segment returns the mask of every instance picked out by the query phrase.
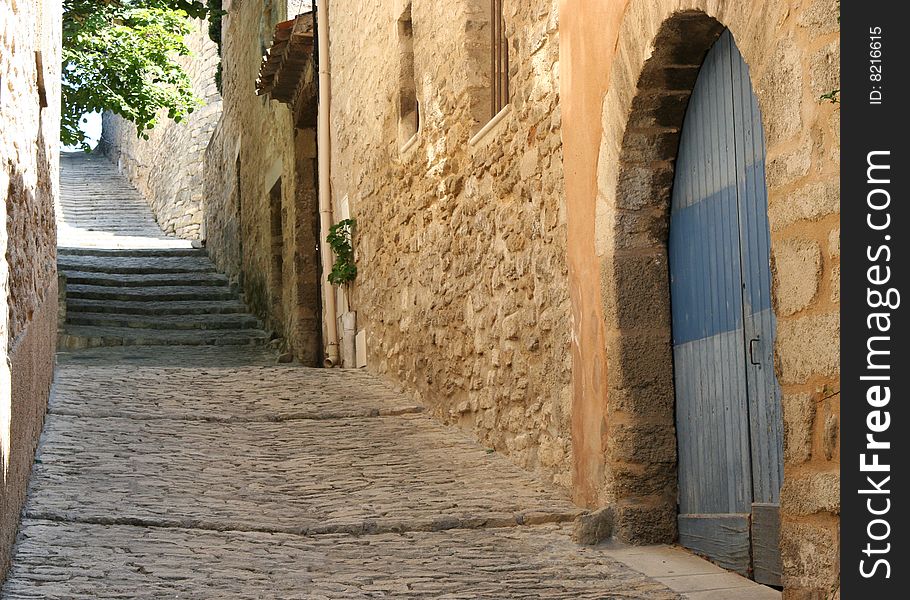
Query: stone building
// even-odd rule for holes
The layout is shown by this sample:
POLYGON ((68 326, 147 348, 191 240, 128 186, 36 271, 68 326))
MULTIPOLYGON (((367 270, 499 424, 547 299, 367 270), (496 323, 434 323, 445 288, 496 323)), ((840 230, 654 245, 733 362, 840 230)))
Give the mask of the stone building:
POLYGON ((59 0, 32 0, 0 4, 0 22, 3 30, 0 63, 0 185, 7 199, 0 207, 0 306, 4 318, 0 319, 0 459, 2 463, 0 490, 0 576, 6 572, 29 476, 46 408, 53 371, 56 336, 57 287, 54 207, 58 197, 58 165, 60 114, 61 5, 59 0))
POLYGON ((256 94, 256 83, 266 49, 271 45, 276 23, 286 20, 287 5, 272 0, 264 2, 224 2, 221 23, 223 88, 223 112, 205 154, 205 213, 206 247, 219 268, 240 282, 248 303, 285 342, 287 352, 306 365, 321 365, 321 330, 318 245, 318 216, 316 202, 315 123, 298 124, 287 106, 256 94))
POLYGON ((568 222, 568 258, 573 305, 573 438, 576 498, 586 503, 610 503, 616 506, 618 535, 630 539, 672 539, 676 528, 677 466, 667 253, 667 215, 685 110, 701 60, 726 26, 747 65, 760 112, 766 146, 764 169, 770 237, 771 291, 777 320, 773 359, 783 412, 783 487, 780 493, 780 546, 783 586, 790 598, 826 598, 838 587, 839 493, 839 106, 820 98, 839 87, 839 28, 836 4, 830 2, 626 1, 568 0, 561 11, 561 99, 568 222))
MULTIPOLYGON (((579 506, 612 508, 614 537, 634 543, 679 541, 702 552, 691 530, 730 522, 738 533, 730 553, 713 559, 784 588, 787 598, 827 598, 837 593, 839 517, 839 106, 821 98, 839 87, 839 29, 836 4, 828 0, 658 0, 550 0, 531 4, 508 0, 355 0, 328 4, 328 21, 315 25, 315 39, 328 43, 328 56, 317 56, 326 133, 318 147, 314 118, 294 99, 255 95, 265 56, 276 57, 308 6, 272 1, 225 2, 222 21, 223 111, 205 156, 205 241, 219 267, 239 280, 251 302, 299 359, 312 364, 338 343, 343 366, 364 366, 408 390, 440 419, 467 429, 486 445, 570 494, 579 506), (763 287, 761 306, 751 306, 742 291, 736 292, 740 324, 718 332, 739 335, 728 356, 750 364, 740 373, 743 418, 768 418, 750 437, 704 413, 683 414, 694 374, 685 370, 677 290, 679 253, 670 249, 685 202, 707 201, 723 190, 736 208, 749 197, 761 242, 750 256, 763 287), (741 474, 738 503, 710 511, 717 521, 696 522, 680 508, 693 478, 710 487, 686 433, 695 426, 738 448, 724 466, 741 474), (336 221, 354 217, 357 278, 320 296, 327 272, 318 255, 325 211, 336 221), (709 122, 730 124, 729 144, 717 155, 699 155, 698 136, 721 134, 694 115, 729 104, 734 117, 709 122), (735 180, 682 202, 683 177, 704 176, 716 157, 735 180), (768 476, 769 497, 753 495, 751 480, 768 476), (752 335, 744 323, 762 312, 765 331, 752 335), (733 65, 737 88, 723 99, 730 84, 722 65, 733 65), (756 400, 747 391, 758 387, 757 367, 768 392, 756 400), (770 547, 770 567, 752 558, 770 547), (755 153, 740 165, 744 138, 755 153), (318 194, 327 194, 331 204, 320 213, 318 194), (736 116, 744 105, 751 113, 751 124, 736 116), (320 167, 329 185, 316 185, 320 167)), ((692 387, 697 401, 722 399, 726 377, 692 387)), ((740 272, 752 241, 723 239, 740 272)), ((715 222, 695 220, 692 239, 713 235, 715 222)), ((709 308, 696 302, 689 308, 705 319, 709 308)))
POLYGON ((166 232, 185 239, 203 239, 203 173, 199 167, 203 163, 205 151, 221 113, 221 99, 213 76, 219 60, 217 45, 209 38, 207 22, 199 20, 193 23, 192 33, 185 39, 191 55, 180 60, 190 78, 195 95, 203 104, 179 124, 162 117, 158 125, 147 132, 148 140, 138 138, 136 128, 132 123, 112 113, 102 114, 102 136, 98 149, 111 159, 147 199, 160 226, 166 232))

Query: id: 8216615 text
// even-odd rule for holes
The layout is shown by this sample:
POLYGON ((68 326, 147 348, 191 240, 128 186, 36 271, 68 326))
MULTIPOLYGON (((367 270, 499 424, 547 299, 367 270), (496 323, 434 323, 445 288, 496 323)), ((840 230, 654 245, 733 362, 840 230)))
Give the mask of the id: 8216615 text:
POLYGON ((883 45, 882 28, 877 26, 869 28, 869 79, 871 86, 869 93, 869 104, 874 105, 881 105, 883 101, 883 53, 882 49, 883 45))

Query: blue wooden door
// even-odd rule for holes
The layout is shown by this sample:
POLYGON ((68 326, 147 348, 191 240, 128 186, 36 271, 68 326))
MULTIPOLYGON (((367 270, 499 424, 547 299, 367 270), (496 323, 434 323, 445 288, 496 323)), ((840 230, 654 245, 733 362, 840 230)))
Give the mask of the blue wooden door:
POLYGON ((765 150, 759 108, 750 83, 748 69, 729 32, 724 32, 705 58, 688 105, 680 142, 671 206, 669 252, 679 468, 679 527, 681 543, 729 568, 768 583, 779 583, 779 556, 777 548, 777 508, 783 471, 780 396, 773 366, 775 321, 771 303, 770 246, 764 166, 765 150))

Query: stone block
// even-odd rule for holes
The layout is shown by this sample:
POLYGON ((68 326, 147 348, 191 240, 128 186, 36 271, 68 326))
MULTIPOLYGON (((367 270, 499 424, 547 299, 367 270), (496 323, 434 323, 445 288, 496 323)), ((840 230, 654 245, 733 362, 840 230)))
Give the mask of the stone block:
POLYGON ((781 317, 792 315, 805 309, 813 302, 818 291, 821 274, 821 249, 816 241, 808 239, 793 238, 776 241, 772 247, 772 270, 775 288, 776 316, 781 317))
POLYGON ((839 372, 839 350, 840 320, 838 314, 823 314, 778 320, 776 354, 778 361, 778 374, 781 385, 805 383, 811 376, 818 375, 833 376, 839 372))
POLYGON ((615 254, 602 262, 602 295, 605 306, 605 319, 609 327, 621 329, 641 327, 652 328, 664 327, 669 333, 670 323, 670 302, 667 258, 663 250, 652 254, 643 254, 621 253, 615 254))
POLYGON ((811 90, 814 97, 819 97, 840 88, 840 41, 833 41, 826 46, 814 52, 809 59, 811 78, 811 90))
POLYGON ((665 423, 655 424, 615 424, 610 427, 608 438, 608 454, 610 462, 637 463, 648 465, 660 463, 675 464, 676 458, 676 437, 672 419, 665 423))
POLYGON ((662 383, 630 388, 611 388, 608 392, 609 411, 613 412, 624 413, 637 418, 654 419, 674 419, 675 392, 672 378, 665 378, 662 383))
POLYGON ((612 536, 614 515, 612 507, 608 506, 588 513, 583 514, 575 519, 573 530, 573 538, 576 543, 584 545, 596 545, 612 536))
POLYGON ((792 183, 808 174, 812 159, 812 155, 803 148, 798 148, 769 158, 766 167, 766 182, 769 190, 792 183))
POLYGON ((611 465, 609 471, 609 486, 613 495, 619 498, 635 497, 640 495, 664 497, 675 497, 677 488, 677 471, 675 462, 662 462, 651 464, 634 464, 616 463, 611 465))
POLYGON ((616 187, 616 208, 630 210, 637 210, 653 206, 662 200, 669 198, 674 178, 674 169, 672 163, 667 163, 643 165, 638 163, 624 163, 620 165, 618 179, 616 187))
POLYGON ((672 355, 669 332, 659 334, 628 330, 617 333, 608 334, 607 347, 608 382, 611 387, 629 388, 644 387, 651 385, 663 385, 672 380, 672 355))
POLYGON ((791 193, 771 197, 769 204, 769 223, 772 231, 778 231, 798 222, 807 221, 816 221, 828 216, 838 214, 840 209, 840 193, 839 182, 835 177, 826 181, 811 183, 801 187, 791 193))
POLYGON ((831 591, 836 587, 839 574, 839 537, 836 524, 826 526, 821 524, 785 521, 781 525, 781 554, 783 569, 783 583, 785 588, 796 590, 810 590, 816 592, 831 591))
POLYGON ((793 100, 802 97, 803 77, 801 62, 802 52, 791 37, 782 37, 778 41, 762 77, 755 86, 755 91, 759 101, 765 127, 765 133, 768 146, 771 147, 794 136, 802 129, 803 123, 800 103, 793 100))
POLYGON ((701 65, 684 65, 651 63, 655 66, 645 66, 639 79, 638 86, 639 91, 692 91, 701 65))
POLYGON ((798 26, 812 35, 823 35, 833 33, 840 30, 838 3, 830 0, 813 0, 798 14, 797 21, 798 26))
POLYGON ((799 393, 795 394, 785 394, 782 400, 784 435, 784 456, 785 464, 803 463, 811 459, 812 453, 812 437, 816 415, 815 403, 811 395, 807 393, 799 393))
POLYGON ((840 226, 831 231, 828 237, 828 252, 832 258, 839 258, 840 254, 840 226))
POLYGON ((614 507, 614 537, 624 542, 639 545, 666 543, 671 543, 676 540, 677 530, 676 507, 675 502, 653 499, 642 501, 625 501, 617 503, 614 507))
POLYGON ((654 130, 653 128, 639 129, 629 127, 626 131, 623 142, 623 149, 622 156, 624 161, 641 164, 647 164, 658 161, 672 160, 675 156, 679 145, 679 129, 654 130))
POLYGON ((836 460, 839 456, 839 442, 840 438, 839 423, 839 414, 830 414, 826 416, 823 428, 822 435, 823 449, 826 460, 836 460))
POLYGON ((830 301, 839 305, 840 297, 840 264, 833 265, 829 273, 830 290, 830 301))
MULTIPOLYGON (((669 93, 662 91, 654 92, 644 92, 636 95, 632 102, 631 113, 628 117, 628 128, 673 127, 681 128, 691 92, 675 92, 669 93)), ((624 117, 626 115, 616 115, 624 117)))
POLYGON ((790 515, 808 515, 820 513, 840 514, 840 474, 838 470, 796 475, 790 475, 785 478, 781 492, 781 510, 790 515))

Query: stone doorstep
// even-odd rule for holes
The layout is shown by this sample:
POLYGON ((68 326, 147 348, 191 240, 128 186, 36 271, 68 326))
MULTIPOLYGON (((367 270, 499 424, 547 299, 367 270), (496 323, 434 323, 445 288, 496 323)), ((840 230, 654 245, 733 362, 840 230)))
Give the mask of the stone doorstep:
POLYGON ((62 333, 58 334, 58 348, 65 350, 76 350, 108 346, 135 346, 139 347, 160 346, 261 346, 268 338, 268 334, 260 329, 226 330, 157 330, 122 328, 107 328, 87 326, 70 326, 62 333))
POLYGON ((35 510, 27 507, 23 512, 24 518, 42 521, 107 526, 131 526, 147 528, 295 535, 305 537, 340 535, 360 536, 455 530, 495 529, 566 523, 573 521, 585 511, 581 509, 545 512, 538 510, 513 513, 491 513, 477 516, 441 515, 425 516, 407 520, 387 519, 365 519, 361 522, 325 524, 306 523, 271 526, 256 525, 252 526, 236 521, 186 518, 107 516, 75 516, 52 511, 35 510))
MULTIPOLYGON (((178 421, 192 421, 229 424, 238 423, 278 423, 296 421, 311 421, 399 416, 424 413, 424 407, 417 405, 403 405, 384 408, 373 408, 353 409, 346 411, 312 412, 302 411, 279 415, 268 415, 258 416, 218 415, 212 414, 201 416, 186 415, 174 416, 141 415, 131 414, 128 418, 132 420, 161 421, 173 420, 178 421)), ((122 411, 93 408, 87 411, 82 411, 64 408, 56 408, 52 406, 48 409, 49 414, 85 418, 124 418, 122 411)))
POLYGON ((641 546, 631 546, 612 539, 598 546, 606 555, 647 576, 651 577, 691 600, 780 600, 782 594, 773 588, 759 584, 738 574, 726 570, 678 546, 661 545, 641 546))

